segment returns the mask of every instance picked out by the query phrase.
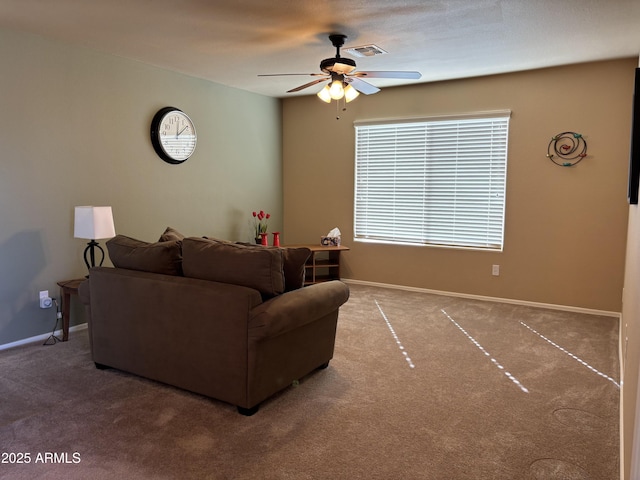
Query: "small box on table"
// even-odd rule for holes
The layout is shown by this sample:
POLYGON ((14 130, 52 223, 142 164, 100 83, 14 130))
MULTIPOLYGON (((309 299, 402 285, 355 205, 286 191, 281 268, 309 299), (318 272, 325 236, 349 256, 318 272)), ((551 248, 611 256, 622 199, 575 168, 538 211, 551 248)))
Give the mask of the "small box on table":
POLYGON ((321 245, 324 246, 340 246, 341 242, 341 238, 340 236, 334 237, 326 236, 322 236, 321 239, 321 245))

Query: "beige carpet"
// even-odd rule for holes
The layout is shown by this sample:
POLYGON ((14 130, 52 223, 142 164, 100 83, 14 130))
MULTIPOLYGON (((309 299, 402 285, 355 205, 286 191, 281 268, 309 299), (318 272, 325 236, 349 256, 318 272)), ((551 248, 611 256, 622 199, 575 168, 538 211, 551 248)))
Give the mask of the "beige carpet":
POLYGON ((619 406, 617 319, 355 285, 351 285, 351 297, 341 310, 335 356, 328 369, 313 374, 264 403, 255 417, 237 415, 235 407, 113 370, 97 371, 91 362, 86 330, 75 333, 68 342, 49 346, 28 346, 0 353, 0 453, 0 478, 21 479, 406 479, 619 479, 619 406), (11 464, 23 454, 30 455, 30 463, 11 464))

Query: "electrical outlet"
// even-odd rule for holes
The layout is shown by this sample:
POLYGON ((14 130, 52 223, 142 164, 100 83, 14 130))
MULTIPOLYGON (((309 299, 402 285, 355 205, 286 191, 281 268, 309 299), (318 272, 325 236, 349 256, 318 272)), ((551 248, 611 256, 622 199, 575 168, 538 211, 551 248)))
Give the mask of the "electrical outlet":
POLYGON ((492 275, 495 276, 499 276, 500 274, 500 265, 492 265, 492 275))
POLYGON ((53 303, 51 297, 50 299, 48 290, 44 290, 46 291, 40 291, 39 294, 39 300, 40 308, 44 308, 43 309, 52 307, 53 303))

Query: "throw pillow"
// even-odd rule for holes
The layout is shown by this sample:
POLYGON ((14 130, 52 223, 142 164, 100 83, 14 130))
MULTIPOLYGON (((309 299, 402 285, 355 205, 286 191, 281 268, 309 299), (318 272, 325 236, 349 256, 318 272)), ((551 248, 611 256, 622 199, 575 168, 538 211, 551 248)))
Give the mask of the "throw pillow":
POLYGON ((183 269, 185 276, 190 277, 244 286, 256 289, 265 297, 272 297, 284 293, 284 281, 282 253, 276 249, 258 249, 230 243, 224 243, 208 239, 193 237, 183 239, 183 269))
POLYGON ((265 246, 241 242, 237 244, 255 248, 276 248, 281 250, 283 255, 283 268, 285 280, 285 291, 292 291, 303 287, 305 279, 305 266, 308 259, 311 254, 311 250, 306 247, 279 247, 265 246))
POLYGON ((285 247, 282 248, 284 264, 285 286, 285 291, 289 291, 301 288, 304 286, 305 278, 305 266, 307 261, 311 254, 311 249, 304 247, 285 247))
POLYGON ((146 242, 122 235, 118 235, 106 242, 110 258, 115 267, 170 275, 182 275, 182 269, 181 240, 175 240, 153 243, 146 242))
POLYGON ((167 227, 163 233, 160 237, 158 241, 160 242, 176 240, 181 240, 185 238, 185 236, 181 233, 171 227, 167 227))

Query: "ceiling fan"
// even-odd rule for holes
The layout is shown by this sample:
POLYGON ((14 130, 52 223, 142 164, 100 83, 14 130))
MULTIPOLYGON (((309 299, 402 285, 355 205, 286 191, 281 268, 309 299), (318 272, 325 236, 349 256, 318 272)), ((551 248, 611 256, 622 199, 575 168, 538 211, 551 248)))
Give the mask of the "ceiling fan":
POLYGON ((340 50, 347 36, 342 34, 330 34, 329 39, 336 49, 336 57, 321 60, 320 67, 323 73, 297 74, 264 74, 258 76, 292 76, 296 75, 315 76, 322 77, 287 91, 287 93, 297 92, 314 85, 324 82, 331 82, 317 94, 320 99, 328 103, 332 100, 339 100, 343 98, 349 103, 361 93, 368 95, 376 93, 381 90, 363 79, 366 78, 421 79, 421 72, 411 71, 356 71, 356 64, 354 60, 340 56, 340 50))

